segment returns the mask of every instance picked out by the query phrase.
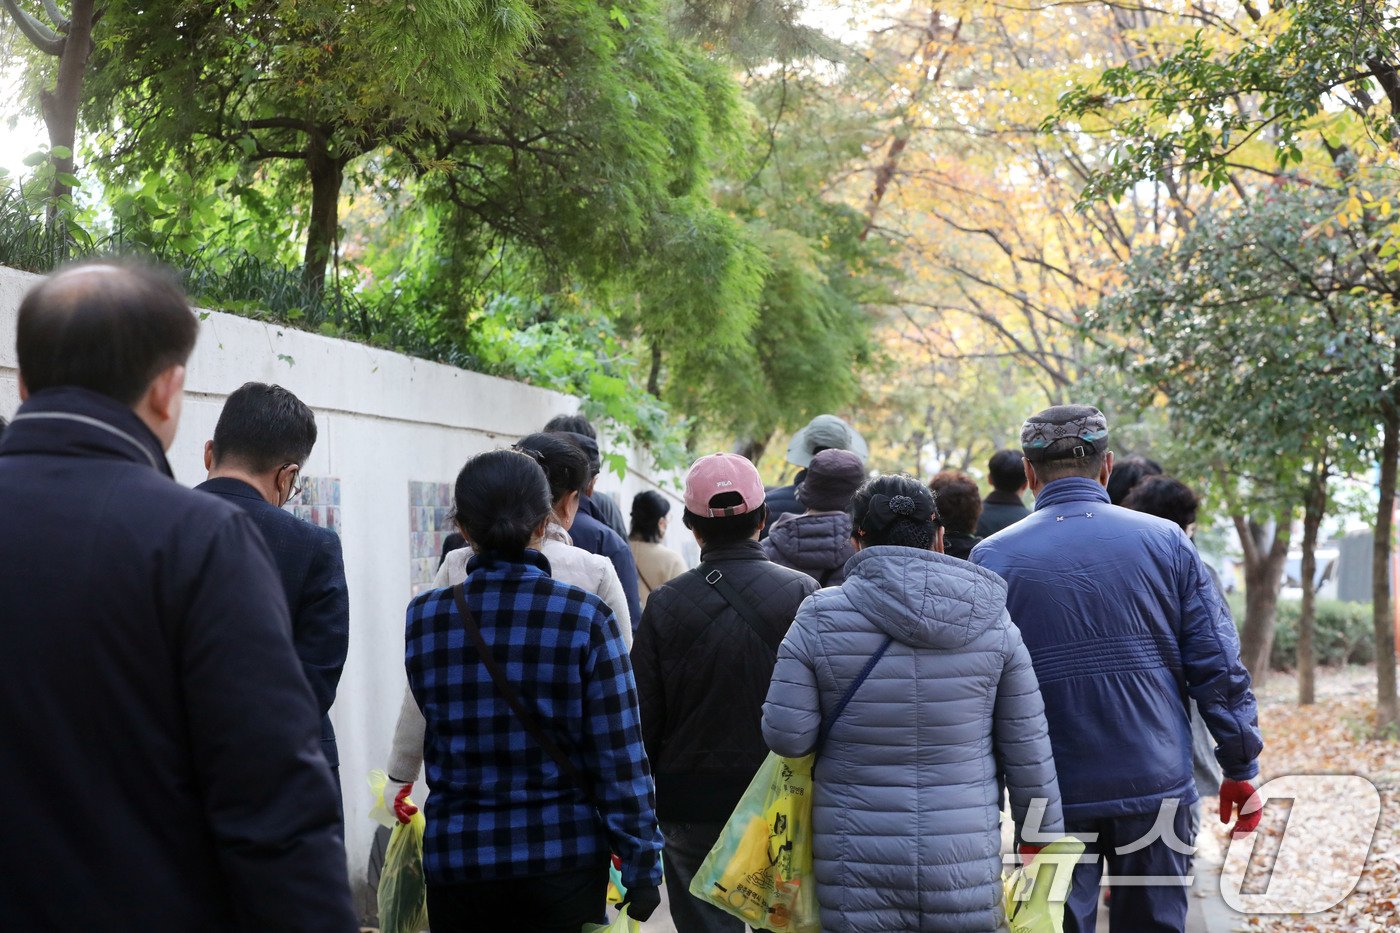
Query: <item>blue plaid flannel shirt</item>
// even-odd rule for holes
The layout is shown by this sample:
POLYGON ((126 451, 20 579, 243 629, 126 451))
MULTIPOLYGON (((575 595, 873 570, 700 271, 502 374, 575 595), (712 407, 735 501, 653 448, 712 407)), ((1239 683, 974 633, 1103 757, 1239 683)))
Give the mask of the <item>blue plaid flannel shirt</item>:
POLYGON ((473 558, 467 567, 466 600, 486 641, 528 707, 593 784, 591 801, 527 732, 496 689, 460 619, 451 588, 424 592, 409 605, 406 626, 406 668, 410 687, 426 719, 424 757, 431 794, 427 800, 424 869, 428 882, 446 884, 554 873, 594 865, 614 851, 621 859, 625 885, 659 885, 662 839, 655 815, 655 788, 643 745, 633 672, 613 612, 593 594, 550 578, 547 559, 529 550, 523 563, 473 558))

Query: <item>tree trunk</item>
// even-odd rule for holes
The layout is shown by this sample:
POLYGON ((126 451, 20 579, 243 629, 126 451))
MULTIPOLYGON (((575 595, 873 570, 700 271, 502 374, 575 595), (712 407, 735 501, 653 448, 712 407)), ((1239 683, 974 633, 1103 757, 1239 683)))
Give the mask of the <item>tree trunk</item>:
POLYGON ((1289 516, 1285 515, 1281 521, 1260 522, 1240 516, 1233 517, 1245 556, 1246 611, 1241 636, 1241 657, 1255 684, 1261 686, 1267 678, 1273 640, 1279 591, 1289 546, 1291 530, 1289 516))
POLYGON ((303 272, 303 282, 309 294, 318 295, 323 291, 326 272, 338 232, 338 202, 343 180, 344 163, 329 152, 324 135, 313 130, 306 162, 312 187, 311 211, 308 226, 303 272))
POLYGON ((1390 570, 1397 475, 1397 457, 1400 453, 1400 409, 1393 399, 1384 408, 1384 429, 1380 467, 1380 483, 1373 552, 1373 625, 1376 644, 1377 692, 1377 735, 1386 735, 1394 730, 1400 717, 1397 701, 1395 645, 1396 639, 1391 604, 1390 570))
POLYGON ((1315 677, 1316 657, 1314 639, 1316 595, 1315 583, 1316 573, 1316 550, 1320 526, 1325 515, 1328 497, 1327 485, 1330 469, 1325 453, 1315 461, 1304 513, 1300 581, 1302 589, 1302 598, 1298 622, 1297 665, 1299 694, 1298 701, 1301 706, 1315 703, 1315 677))
POLYGON ((763 437, 745 437, 737 439, 734 452, 757 464, 766 450, 771 435, 763 437))
POLYGON ((51 151, 61 149, 69 153, 64 157, 52 156, 54 172, 50 202, 47 208, 47 220, 51 225, 57 219, 60 200, 70 195, 73 188, 62 178, 73 173, 75 166, 76 132, 84 75, 93 45, 91 38, 94 18, 95 0, 74 0, 67 33, 60 56, 55 88, 41 91, 40 102, 51 151))
POLYGON ((662 361, 662 351, 658 340, 654 340, 651 347, 651 355, 650 368, 647 381, 647 390, 649 394, 658 399, 660 398, 660 388, 659 384, 662 361))

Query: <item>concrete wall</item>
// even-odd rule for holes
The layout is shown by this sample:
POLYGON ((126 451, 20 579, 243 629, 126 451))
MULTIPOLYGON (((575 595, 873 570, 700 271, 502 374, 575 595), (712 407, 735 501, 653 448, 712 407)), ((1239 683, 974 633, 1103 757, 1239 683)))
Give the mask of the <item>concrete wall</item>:
MULTIPOLYGON (((577 400, 557 393, 343 341, 215 312, 207 315, 189 368, 184 416, 170 459, 178 481, 192 486, 205 479, 201 454, 228 394, 246 381, 276 382, 295 393, 316 411, 320 438, 304 472, 311 477, 339 481, 339 512, 321 502, 320 524, 337 518, 343 541, 351 601, 351 647, 332 716, 338 734, 352 880, 362 880, 374 829, 368 815, 367 771, 384 767, 404 682, 402 661, 404 609, 415 585, 413 559, 421 560, 441 532, 420 527, 432 504, 417 504, 418 529, 411 514, 411 484, 451 482, 468 456, 506 444, 541 427, 550 416, 577 409, 577 400)), ((39 277, 0 268, 0 414, 9 417, 18 405, 14 335, 16 312, 23 294, 39 277)), ((653 474, 645 458, 633 451, 625 479, 605 472, 598 489, 617 495, 627 514, 632 495, 646 488, 659 489, 674 500, 673 516, 681 509, 670 479, 653 474)), ((677 520, 670 525, 668 543, 694 558, 694 544, 677 520)), ((336 484, 323 483, 311 491, 324 494, 336 484)))

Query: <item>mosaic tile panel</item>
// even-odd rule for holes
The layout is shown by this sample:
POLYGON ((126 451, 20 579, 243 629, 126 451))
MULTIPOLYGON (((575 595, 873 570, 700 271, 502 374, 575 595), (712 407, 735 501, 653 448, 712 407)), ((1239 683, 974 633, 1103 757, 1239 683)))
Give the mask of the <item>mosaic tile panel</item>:
POLYGON ((410 584, 412 593, 416 595, 430 588, 438 568, 444 541, 454 530, 451 519, 452 503, 452 484, 444 483, 409 481, 410 584))
POLYGON ((303 476, 301 493, 289 506, 293 515, 320 527, 334 531, 338 535, 342 534, 341 480, 336 477, 321 477, 303 476))

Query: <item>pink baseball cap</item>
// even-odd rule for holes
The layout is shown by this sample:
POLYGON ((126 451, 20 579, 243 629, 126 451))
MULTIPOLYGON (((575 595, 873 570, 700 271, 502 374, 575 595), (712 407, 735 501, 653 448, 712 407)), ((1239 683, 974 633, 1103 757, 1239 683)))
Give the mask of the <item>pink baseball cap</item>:
POLYGON ((758 508, 765 502, 765 491, 758 471, 748 459, 732 453, 718 453, 701 457, 690 467, 685 480, 684 501, 686 510, 701 517, 725 517, 745 514, 758 508), (717 495, 730 492, 739 494, 742 501, 734 505, 711 507, 711 500, 717 495))

